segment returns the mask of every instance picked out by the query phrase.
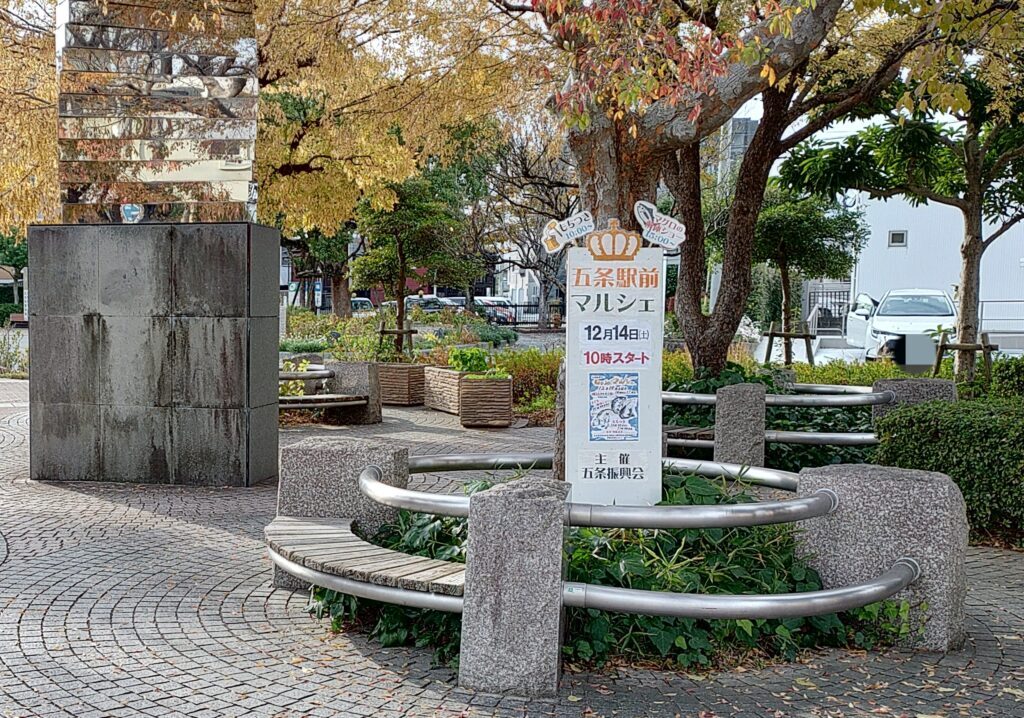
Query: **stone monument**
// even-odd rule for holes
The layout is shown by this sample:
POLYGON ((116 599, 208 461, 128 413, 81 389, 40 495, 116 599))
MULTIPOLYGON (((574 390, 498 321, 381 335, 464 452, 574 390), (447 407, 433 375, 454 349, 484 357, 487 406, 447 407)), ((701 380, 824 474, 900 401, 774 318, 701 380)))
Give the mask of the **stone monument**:
POLYGON ((257 113, 256 46, 251 0, 147 0, 146 4, 96 0, 63 0, 58 4, 57 53, 59 80, 58 152, 63 225, 35 226, 28 231, 34 293, 30 316, 31 371, 31 472, 33 479, 115 481, 244 486, 277 476, 277 353, 279 234, 273 229, 253 224, 255 194, 251 184, 257 113))

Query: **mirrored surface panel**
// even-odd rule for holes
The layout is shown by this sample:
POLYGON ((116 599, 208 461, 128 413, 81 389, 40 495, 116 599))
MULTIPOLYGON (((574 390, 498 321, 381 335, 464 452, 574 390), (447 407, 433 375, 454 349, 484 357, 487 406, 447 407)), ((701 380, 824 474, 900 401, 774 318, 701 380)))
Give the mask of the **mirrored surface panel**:
POLYGON ((256 45, 251 1, 242 0, 60 0, 57 15, 59 87, 58 141, 64 222, 196 222, 248 220, 255 214, 255 191, 252 181, 257 112, 256 45))

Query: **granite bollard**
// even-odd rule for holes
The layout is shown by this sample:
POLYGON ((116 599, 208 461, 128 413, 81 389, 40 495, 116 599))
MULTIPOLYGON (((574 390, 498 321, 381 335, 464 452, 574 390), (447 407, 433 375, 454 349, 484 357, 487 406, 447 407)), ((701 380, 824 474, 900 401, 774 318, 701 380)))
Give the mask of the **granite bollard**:
POLYGON ((915 560, 922 572, 917 580, 893 599, 910 601, 912 629, 925 622, 921 636, 914 630, 907 643, 923 649, 943 652, 958 649, 964 641, 965 556, 968 534, 965 504, 957 485, 942 473, 867 465, 836 465, 801 470, 798 494, 805 497, 820 489, 831 489, 839 498, 838 509, 830 515, 802 522, 798 538, 800 549, 820 575, 825 589, 842 587, 879 576, 903 556, 915 560))
POLYGON ((459 675, 459 686, 489 692, 506 692, 525 697, 549 696, 557 693, 561 662, 563 547, 566 501, 570 488, 564 481, 522 479, 494 487, 471 497, 459 675))
POLYGON ((716 393, 715 416, 714 461, 749 466, 763 466, 765 458, 765 402, 766 390, 764 385, 750 383, 720 387, 716 393))
MULTIPOLYGON (((381 469, 383 483, 403 488, 408 484, 408 450, 365 440, 329 437, 304 439, 281 450, 277 516, 352 519, 355 527, 365 535, 372 536, 383 524, 397 520, 398 510, 378 503, 365 496, 359 489, 359 476, 366 466, 374 465, 381 469)), ((283 588, 297 589, 309 586, 274 567, 274 585, 283 588)))
POLYGON ((872 419, 876 420, 902 405, 910 405, 939 400, 953 402, 957 401, 957 389, 954 381, 943 379, 891 379, 874 381, 871 389, 876 392, 891 391, 895 394, 895 402, 888 404, 876 405, 872 406, 872 419))
POLYGON ((342 407, 325 408, 324 415, 328 424, 369 424, 382 423, 381 391, 377 364, 373 362, 345 362, 327 361, 324 368, 333 371, 335 376, 326 380, 327 393, 360 396, 366 396, 368 400, 366 406, 342 407))

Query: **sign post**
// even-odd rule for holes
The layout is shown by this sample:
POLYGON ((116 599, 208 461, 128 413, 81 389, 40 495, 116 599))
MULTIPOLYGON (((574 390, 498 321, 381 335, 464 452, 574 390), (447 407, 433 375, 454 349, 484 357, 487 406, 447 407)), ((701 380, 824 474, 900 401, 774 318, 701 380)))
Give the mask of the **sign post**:
POLYGON ((651 505, 662 500, 662 411, 661 407, 664 306, 664 259, 661 247, 642 248, 640 235, 621 229, 617 220, 611 219, 607 228, 588 233, 584 247, 569 246, 567 267, 566 480, 572 484, 572 501, 592 504, 651 505))

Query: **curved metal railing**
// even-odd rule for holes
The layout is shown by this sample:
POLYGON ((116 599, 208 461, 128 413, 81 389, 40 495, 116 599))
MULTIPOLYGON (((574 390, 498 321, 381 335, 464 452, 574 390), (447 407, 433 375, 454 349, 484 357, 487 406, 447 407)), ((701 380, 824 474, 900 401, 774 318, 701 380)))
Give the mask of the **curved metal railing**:
MULTIPOLYGON (((805 395, 795 394, 766 394, 765 405, 771 407, 847 407, 885 405, 895 402, 895 393, 889 390, 877 392, 870 391, 864 392, 845 392, 833 394, 827 394, 817 391, 809 392, 805 395)), ((662 403, 672 405, 691 405, 712 406, 716 404, 717 398, 715 394, 706 394, 687 392, 662 392, 662 403)), ((824 388, 828 385, 806 385, 824 388)))
POLYGON ((749 467, 738 464, 668 457, 664 457, 662 461, 663 465, 676 470, 708 477, 724 477, 731 480, 740 480, 746 483, 758 485, 785 491, 795 492, 798 487, 799 475, 795 473, 762 467, 749 467))
POLYGON ((887 572, 874 579, 835 589, 785 594, 735 595, 711 595, 661 592, 569 582, 563 583, 563 606, 650 615, 711 619, 775 619, 821 615, 851 610, 892 597, 919 578, 921 569, 913 558, 899 558, 887 572))
POLYGON ((550 452, 542 453, 517 453, 502 455, 459 455, 415 456, 409 458, 409 470, 411 474, 438 471, 485 470, 551 469, 554 455, 550 452))
MULTIPOLYGON (((880 443, 876 434, 867 432, 818 432, 769 430, 765 432, 765 441, 771 443, 779 443, 809 445, 855 446, 874 446, 880 443)), ((677 446, 687 448, 714 448, 714 440, 706 439, 668 438, 667 442, 669 446, 677 446)), ((706 431, 713 431, 713 427, 709 427, 706 431)))
MULTIPOLYGON (((785 594, 710 595, 652 591, 564 581, 562 599, 564 606, 647 615, 710 619, 775 619, 821 615, 850 610, 893 597, 920 577, 920 567, 913 558, 899 558, 890 569, 878 577, 841 588, 785 594)), ((609 506, 569 503, 566 508, 567 525, 615 528, 725 528, 797 521, 827 515, 838 508, 839 497, 830 489, 821 489, 807 496, 784 501, 701 506, 609 506)), ((407 606, 457 612, 463 609, 463 598, 372 584, 320 572, 292 562, 271 550, 270 557, 277 566, 303 580, 355 596, 407 606)), ((392 507, 445 515, 469 517, 470 497, 419 492, 383 484, 381 469, 368 465, 359 476, 360 491, 373 500, 392 507)), ((552 453, 491 456, 455 455, 414 457, 409 460, 410 473, 483 469, 550 468, 552 453)), ((791 491, 797 488, 798 476, 789 472, 732 464, 665 458, 668 468, 709 476, 724 476, 791 491)))
MULTIPOLYGON (((808 496, 790 500, 716 505, 660 506, 607 506, 569 502, 567 506, 567 524, 572 526, 653 529, 714 528, 738 527, 791 522, 827 515, 838 507, 838 497, 831 490, 822 490, 808 496)), ((391 507, 417 512, 459 517, 469 517, 470 497, 411 490, 382 483, 382 469, 372 465, 365 468, 359 476, 360 492, 375 501, 391 507)), ((550 468, 552 454, 523 454, 497 457, 464 455, 453 455, 410 458, 410 473, 483 469, 550 468)), ((707 476, 723 476, 791 491, 796 489, 798 475, 759 467, 747 468, 738 465, 665 458, 665 463, 671 468, 707 476)))

